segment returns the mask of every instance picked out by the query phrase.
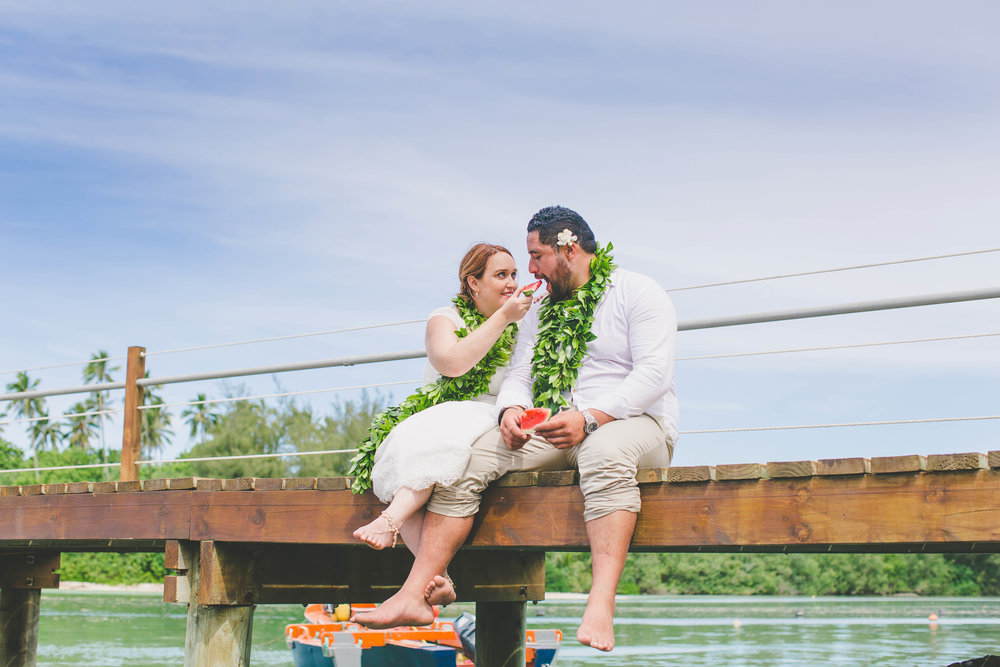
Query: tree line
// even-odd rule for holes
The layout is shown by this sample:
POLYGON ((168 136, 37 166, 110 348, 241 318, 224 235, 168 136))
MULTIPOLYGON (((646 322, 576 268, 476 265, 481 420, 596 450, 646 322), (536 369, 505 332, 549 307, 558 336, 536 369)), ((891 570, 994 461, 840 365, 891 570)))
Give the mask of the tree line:
MULTIPOLYGON (((623 594, 891 595, 904 593, 924 595, 1000 595, 1000 554, 713 554, 667 553, 629 555, 619 590, 623 594)), ((353 449, 363 440, 373 417, 389 402, 387 396, 362 394, 359 399, 333 402, 325 415, 289 398, 270 403, 260 400, 236 400, 214 405, 200 392, 179 415, 194 443, 175 463, 139 468, 143 478, 191 476, 223 478, 232 477, 344 476, 349 468, 349 455, 295 456, 310 451, 353 449), (281 458, 196 461, 190 459, 250 454, 285 454, 281 458)), ((121 458, 117 445, 108 450, 105 412, 111 404, 108 392, 95 392, 69 409, 82 416, 52 419, 43 398, 23 399, 7 403, 5 414, 16 419, 32 419, 24 423, 30 451, 25 452, 4 439, 0 425, 0 470, 116 462, 121 458)), ((115 583, 161 582, 165 573, 162 554, 63 554, 62 579, 115 583)), ((174 437, 174 415, 165 407, 156 387, 147 387, 144 396, 142 455, 144 459, 160 454, 174 437)), ((590 588, 590 556, 586 553, 548 553, 546 560, 546 583, 548 591, 585 592, 590 588)), ((0 485, 104 480, 104 473, 94 468, 21 473, 0 473, 0 485)), ((118 367, 109 365, 106 352, 98 351, 82 371, 85 384, 113 383, 118 367)), ((6 386, 8 393, 36 390, 40 383, 23 372, 6 386)), ((247 393, 239 386, 224 386, 224 395, 234 400, 247 393)))

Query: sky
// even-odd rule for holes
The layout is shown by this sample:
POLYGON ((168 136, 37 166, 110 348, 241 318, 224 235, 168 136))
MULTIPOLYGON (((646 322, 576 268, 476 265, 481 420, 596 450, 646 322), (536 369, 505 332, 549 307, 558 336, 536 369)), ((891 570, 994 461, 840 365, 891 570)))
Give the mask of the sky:
MULTIPOLYGON (((525 272, 524 228, 535 211, 550 204, 568 205, 588 219, 600 242, 613 242, 618 264, 653 277, 665 288, 1000 248, 1000 50, 995 35, 1000 9, 992 2, 572 2, 178 2, 159 4, 108 1, 15 3, 0 0, 0 261, 5 277, 0 321, 0 384, 11 382, 17 369, 84 360, 99 349, 121 356, 130 344, 147 347, 152 377, 417 349, 424 343, 421 323, 187 353, 154 354, 179 348, 420 319, 455 293, 458 260, 478 240, 505 244, 525 272)), ((999 415, 1000 337, 727 359, 687 360, 683 357, 999 332, 1000 302, 970 303, 679 333, 676 377, 683 433, 673 463, 687 465, 999 450, 997 421, 704 434, 703 430, 999 415)), ((680 321, 1000 286, 1000 253, 993 253, 671 293, 680 321)), ((251 378, 169 385, 160 392, 168 402, 191 400, 197 393, 302 391, 419 379, 422 360, 251 378)), ((79 385, 81 367, 31 371, 45 389, 79 385)), ((358 394, 352 390, 304 397, 320 414, 358 394)), ((191 444, 175 413, 173 456, 191 444)), ((23 446, 23 425, 7 424, 2 435, 23 446)), ((48 399, 53 415, 65 411, 76 397, 48 399)), ((384 398, 402 399, 415 385, 383 389, 384 398)), ((108 429, 110 447, 119 443, 120 421, 108 429)))

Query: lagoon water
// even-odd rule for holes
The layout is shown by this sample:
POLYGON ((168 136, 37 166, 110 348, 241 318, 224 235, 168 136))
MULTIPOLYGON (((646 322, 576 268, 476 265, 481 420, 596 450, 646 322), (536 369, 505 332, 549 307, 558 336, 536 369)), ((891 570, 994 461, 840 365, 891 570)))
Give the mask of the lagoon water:
MULTIPOLYGON (((557 663, 564 667, 627 665, 717 666, 874 665, 943 667, 953 662, 1000 652, 1000 598, 827 598, 680 596, 624 596, 619 600, 616 649, 608 655, 577 645, 573 635, 584 601, 557 597, 528 608, 528 627, 562 629, 566 638, 557 663), (927 619, 932 613, 940 618, 935 624, 927 619)), ((44 667, 79 665, 145 667, 183 664, 185 606, 163 604, 159 597, 151 594, 47 591, 43 592, 38 665, 44 667)), ((289 605, 258 606, 254 620, 252 658, 253 665, 290 667, 292 663, 283 636, 284 625, 302 621, 302 607, 289 605)), ((474 605, 455 604, 444 611, 445 618, 474 609, 474 605)))

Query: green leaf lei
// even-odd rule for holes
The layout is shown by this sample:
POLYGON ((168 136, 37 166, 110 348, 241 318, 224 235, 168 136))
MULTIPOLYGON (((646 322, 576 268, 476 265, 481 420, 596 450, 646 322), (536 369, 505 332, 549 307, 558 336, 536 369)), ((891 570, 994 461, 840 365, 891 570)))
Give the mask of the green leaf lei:
MULTIPOLYGON (((369 435, 361 444, 352 460, 349 474, 354 477, 351 488, 356 495, 372 488, 371 475, 375 452, 394 427, 408 417, 429 407, 446 401, 467 400, 488 392, 490 383, 497 369, 507 364, 512 354, 517 326, 515 322, 507 326, 497 341, 477 364, 462 376, 456 378, 440 377, 434 382, 422 387, 399 404, 376 415, 369 429, 369 435)), ((456 297, 451 301, 457 308, 466 326, 454 332, 461 340, 486 320, 485 316, 463 298, 456 297)))
POLYGON ((579 367, 587 351, 587 343, 597 338, 591 331, 595 311, 609 282, 610 275, 616 267, 611 253, 613 247, 609 242, 606 247, 596 251, 590 265, 591 278, 563 301, 551 302, 547 296, 539 310, 539 325, 532 359, 533 395, 535 407, 547 407, 554 413, 563 408, 570 406, 563 393, 571 391, 577 379, 579 367))

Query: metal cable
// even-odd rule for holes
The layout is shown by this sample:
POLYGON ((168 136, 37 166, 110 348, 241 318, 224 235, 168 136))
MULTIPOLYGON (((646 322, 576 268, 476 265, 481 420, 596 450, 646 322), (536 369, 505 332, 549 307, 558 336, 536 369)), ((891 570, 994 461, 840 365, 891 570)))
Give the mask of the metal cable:
POLYGON ((915 258, 888 261, 809 271, 783 274, 697 285, 667 289, 666 292, 673 292, 706 288, 765 281, 853 270, 863 269, 918 262, 998 252, 1000 248, 986 249, 915 258))
POLYGON ((96 359, 90 359, 83 361, 69 362, 47 365, 18 369, 0 370, 0 375, 7 374, 65 367, 87 364, 95 362, 125 360, 126 356, 105 357, 96 359))
POLYGON ((305 333, 238 341, 232 342, 180 348, 151 352, 146 352, 147 356, 213 349, 250 344, 324 335, 378 328, 382 328, 427 322, 426 318, 419 319, 362 326, 305 333))
POLYGON ((332 388, 279 393, 240 397, 231 397, 220 399, 208 399, 201 401, 194 401, 162 404, 158 405, 143 405, 138 407, 139 410, 144 410, 183 406, 188 406, 234 402, 259 399, 281 397, 362 389, 396 385, 419 384, 420 380, 399 381, 332 388))
POLYGON ((1000 336, 1000 332, 991 333, 975 334, 941 337, 901 340, 852 344, 803 348, 794 348, 754 352, 678 357, 677 361, 703 360, 753 356, 834 350, 916 343, 934 342, 1000 336))
POLYGON ((52 419, 57 421, 66 418, 82 417, 86 416, 110 414, 122 412, 122 410, 116 409, 108 409, 106 410, 94 411, 78 413, 68 413, 55 417, 43 416, 28 418, 19 418, 4 420, 0 420, 0 425, 4 425, 16 423, 27 423, 52 419))
MULTIPOLYGON (((226 456, 160 460, 146 460, 136 462, 140 465, 166 464, 192 462, 205 462, 227 460, 257 459, 304 456, 328 454, 340 454, 356 453, 358 449, 345 449, 343 450, 325 450, 276 454, 259 454, 226 456)), ((46 471, 83 469, 121 466, 120 462, 113 463, 85 464, 63 466, 57 466, 11 469, 0 469, 0 474, 7 473, 39 472, 46 471)))
POLYGON ((912 420, 894 420, 825 424, 755 427, 745 427, 726 429, 711 429, 684 431, 678 433, 687 435, 721 433, 791 430, 851 427, 912 424, 955 422, 995 420, 1000 419, 1000 415, 992 416, 918 419, 912 420))
POLYGON ((139 461, 138 464, 143 465, 163 464, 193 462, 206 462, 228 460, 258 459, 290 457, 340 453, 356 453, 358 449, 344 449, 340 450, 325 450, 271 454, 230 455, 229 456, 191 458, 164 460, 153 460, 139 461))

